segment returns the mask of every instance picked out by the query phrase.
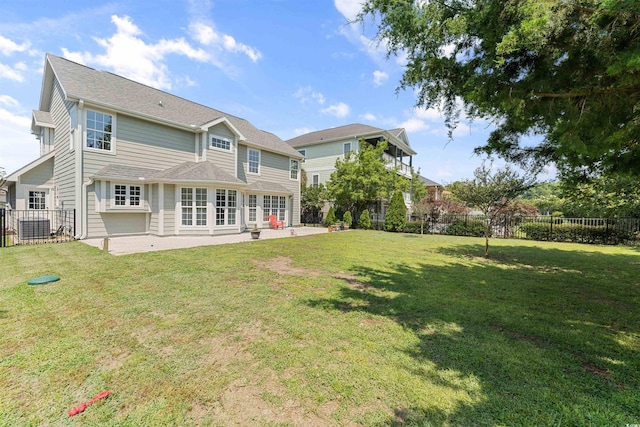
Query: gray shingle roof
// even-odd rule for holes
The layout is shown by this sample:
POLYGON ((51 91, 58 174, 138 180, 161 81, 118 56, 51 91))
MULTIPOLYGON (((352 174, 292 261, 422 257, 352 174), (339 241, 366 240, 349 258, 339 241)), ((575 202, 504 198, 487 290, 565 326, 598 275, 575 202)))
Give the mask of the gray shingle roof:
POLYGON ((429 187, 436 186, 443 187, 443 185, 429 179, 425 177, 421 176, 419 176, 419 180, 424 184, 422 185, 429 186, 429 187))
POLYGON ((202 162, 184 162, 159 173, 155 178, 164 180, 166 179, 174 181, 192 181, 213 182, 239 184, 247 185, 246 183, 238 179, 229 173, 221 169, 211 162, 206 161, 202 162))
POLYGON ((375 133, 381 133, 385 131, 382 129, 367 125, 361 124, 350 124, 348 125, 316 131, 301 135, 293 138, 286 141, 289 145, 296 148, 322 141, 331 140, 339 138, 344 138, 357 137, 368 134, 375 133))
POLYGON ((109 164, 95 173, 93 178, 106 179, 140 180, 138 179, 150 180, 158 175, 162 171, 160 170, 129 166, 114 164, 109 164))
POLYGON ((51 128, 55 128, 55 124, 51 115, 50 112, 39 111, 37 110, 33 110, 33 118, 35 121, 35 125, 39 126, 51 128))
POLYGON ((247 185, 242 181, 208 161, 203 162, 184 162, 165 170, 161 170, 144 168, 113 164, 108 165, 96 172, 93 178, 100 179, 125 180, 143 180, 148 182, 169 181, 220 183, 247 185))
POLYGON ((48 53, 47 60, 50 64, 67 97, 74 99, 79 99, 99 104, 117 111, 138 115, 186 128, 199 127, 220 118, 225 117, 233 124, 246 139, 245 143, 263 149, 297 158, 301 158, 298 152, 272 133, 260 130, 246 120, 185 99, 108 72, 94 69, 48 53))
POLYGON ((291 194, 292 192, 283 186, 279 184, 271 182, 263 181, 259 181, 252 183, 248 188, 253 191, 273 192, 277 192, 291 194))
POLYGON ((397 139, 391 142, 399 146, 410 154, 416 154, 406 141, 400 140, 399 135, 404 131, 403 127, 390 130, 386 130, 368 125, 356 123, 338 127, 312 132, 287 140, 286 143, 297 149, 325 141, 344 139, 359 139, 364 136, 369 137, 379 135, 386 133, 397 139))

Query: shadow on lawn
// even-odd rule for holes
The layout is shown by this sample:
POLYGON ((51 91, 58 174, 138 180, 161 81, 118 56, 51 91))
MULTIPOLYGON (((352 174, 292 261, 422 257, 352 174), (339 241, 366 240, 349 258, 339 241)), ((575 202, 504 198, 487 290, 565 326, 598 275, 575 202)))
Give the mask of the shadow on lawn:
POLYGON ((568 250, 513 246, 493 247, 490 260, 484 260, 482 244, 438 249, 449 257, 450 265, 432 265, 427 260, 417 265, 392 264, 384 268, 353 268, 358 279, 346 278, 338 298, 309 301, 312 307, 345 312, 359 311, 392 319, 419 338, 419 344, 407 351, 416 361, 413 375, 453 391, 466 387, 466 380, 474 379, 481 387, 467 390, 471 403, 458 403, 450 413, 428 404, 396 408, 395 415, 382 425, 550 425, 622 425, 640 421, 640 375, 640 355, 637 349, 637 337, 640 332, 640 266, 638 257, 568 250), (422 369, 423 363, 433 362, 438 369, 422 369))

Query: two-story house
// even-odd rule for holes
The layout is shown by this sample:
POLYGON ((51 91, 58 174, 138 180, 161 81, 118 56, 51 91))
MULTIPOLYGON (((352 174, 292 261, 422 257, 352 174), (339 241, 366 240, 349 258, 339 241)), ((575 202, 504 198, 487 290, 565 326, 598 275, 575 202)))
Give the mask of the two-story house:
MULTIPOLYGON (((362 142, 374 145, 383 140, 387 141, 387 148, 384 154, 383 158, 389 167, 397 168, 398 174, 412 180, 412 164, 413 156, 417 154, 411 147, 405 129, 401 128, 386 130, 363 124, 351 124, 343 126, 307 133, 285 141, 304 156, 302 167, 307 177, 307 185, 325 184, 330 178, 331 174, 335 169, 336 159, 342 159, 351 151, 358 151, 362 142)), ((410 193, 404 193, 406 207, 411 208, 411 200, 410 193)), ((379 207, 378 214, 384 217, 385 205, 379 207)))
POLYGON ((299 167, 303 156, 275 135, 258 129, 246 120, 167 93, 114 74, 84 66, 51 54, 46 54, 39 110, 33 112, 32 132, 40 141, 41 157, 7 177, 7 202, 11 208, 29 210, 76 209, 75 237, 79 238, 134 234, 169 235, 238 233, 252 226, 268 227, 270 214, 292 225, 298 224, 300 205, 300 180, 299 167))

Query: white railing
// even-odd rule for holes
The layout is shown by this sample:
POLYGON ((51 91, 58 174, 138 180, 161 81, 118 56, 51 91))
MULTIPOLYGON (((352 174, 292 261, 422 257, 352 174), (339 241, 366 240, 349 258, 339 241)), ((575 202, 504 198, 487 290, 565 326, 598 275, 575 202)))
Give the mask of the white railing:
POLYGON ((389 168, 393 168, 398 167, 398 173, 403 176, 411 178, 411 168, 409 165, 399 162, 392 156, 386 153, 383 153, 383 159, 389 168))

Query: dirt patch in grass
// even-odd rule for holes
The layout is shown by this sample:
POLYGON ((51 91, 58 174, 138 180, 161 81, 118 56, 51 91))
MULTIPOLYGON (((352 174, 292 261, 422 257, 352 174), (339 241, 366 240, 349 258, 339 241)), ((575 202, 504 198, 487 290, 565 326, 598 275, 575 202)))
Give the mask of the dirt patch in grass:
POLYGON ((321 275, 322 271, 314 269, 293 266, 291 258, 282 256, 281 256, 270 259, 269 261, 263 261, 253 260, 251 261, 259 267, 281 274, 286 275, 306 276, 317 277, 321 275))

